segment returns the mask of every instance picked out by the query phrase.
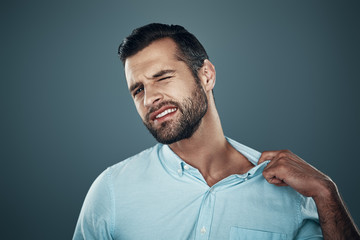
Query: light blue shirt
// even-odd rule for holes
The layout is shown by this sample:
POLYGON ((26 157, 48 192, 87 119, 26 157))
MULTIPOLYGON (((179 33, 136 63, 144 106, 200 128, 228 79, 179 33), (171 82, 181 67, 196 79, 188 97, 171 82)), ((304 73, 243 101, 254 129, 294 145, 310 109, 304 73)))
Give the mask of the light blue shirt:
POLYGON ((81 239, 164 240, 186 239, 197 240, 207 239, 216 240, 230 239, 235 240, 250 240, 259 239, 263 240, 292 239, 322 239, 316 207, 312 198, 306 198, 289 187, 278 187, 267 182, 262 175, 262 171, 268 162, 256 165, 261 154, 254 150, 228 138, 229 143, 256 166, 243 175, 232 175, 209 187, 200 172, 195 168, 187 164, 181 159, 166 145, 158 144, 105 170, 95 181, 91 187, 86 197, 78 220, 73 239, 81 239))

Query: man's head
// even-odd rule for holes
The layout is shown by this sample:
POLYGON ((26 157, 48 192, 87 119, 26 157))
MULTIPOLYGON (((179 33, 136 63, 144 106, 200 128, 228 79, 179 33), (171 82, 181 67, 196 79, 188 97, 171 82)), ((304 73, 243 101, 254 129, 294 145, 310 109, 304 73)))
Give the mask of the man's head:
MULTIPOLYGON (((124 64, 127 83, 138 112, 147 128, 159 142, 169 144, 183 139, 190 138, 198 128, 204 115, 206 114, 208 107, 208 96, 212 89, 215 82, 215 71, 213 66, 207 59, 199 60, 198 55, 195 50, 190 50, 183 41, 180 43, 191 55, 186 57, 179 49, 179 44, 173 38, 168 36, 162 30, 157 34, 152 32, 148 33, 150 37, 146 35, 142 37, 134 37, 134 44, 130 38, 139 32, 135 29, 133 34, 124 40, 119 49, 120 56, 124 64), (190 65, 189 67, 189 62, 195 62, 196 66, 190 65)), ((186 32, 186 30, 179 26, 174 26, 179 31, 186 32)), ((148 25, 139 29, 143 29, 154 25, 148 25)), ((189 33, 184 35, 190 35, 198 42, 194 36, 189 33)), ((165 25, 168 29, 174 27, 165 25)), ((185 42, 187 42, 188 37, 185 37, 185 42)), ((141 36, 148 31, 144 31, 141 36)))

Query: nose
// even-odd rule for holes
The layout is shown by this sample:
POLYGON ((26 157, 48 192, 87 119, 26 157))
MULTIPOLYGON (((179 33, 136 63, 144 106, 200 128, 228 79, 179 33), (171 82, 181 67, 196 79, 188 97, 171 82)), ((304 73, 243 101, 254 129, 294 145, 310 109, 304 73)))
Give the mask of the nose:
POLYGON ((156 88, 152 87, 147 87, 145 90, 144 101, 144 105, 145 107, 149 107, 160 102, 163 98, 163 96, 156 88))

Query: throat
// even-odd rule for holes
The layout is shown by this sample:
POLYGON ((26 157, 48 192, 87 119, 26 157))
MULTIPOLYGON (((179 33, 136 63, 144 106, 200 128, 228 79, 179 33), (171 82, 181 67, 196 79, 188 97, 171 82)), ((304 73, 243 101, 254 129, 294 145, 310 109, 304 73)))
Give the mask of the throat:
POLYGON ((211 187, 220 181, 234 174, 243 174, 249 171, 249 170, 255 166, 243 155, 232 146, 225 138, 221 139, 214 144, 214 140, 207 142, 208 144, 204 144, 204 139, 202 136, 200 144, 193 144, 197 142, 194 139, 184 140, 171 145, 170 148, 182 159, 187 163, 195 168, 197 168, 202 175, 207 184, 211 187), (212 144, 208 143, 212 142, 212 144))
POLYGON ((205 180, 208 186, 211 187, 222 180, 232 175, 239 174, 244 174, 254 167, 254 165, 244 157, 245 158, 243 161, 239 161, 238 164, 232 165, 227 166, 218 171, 211 174, 208 172, 200 172, 205 180))

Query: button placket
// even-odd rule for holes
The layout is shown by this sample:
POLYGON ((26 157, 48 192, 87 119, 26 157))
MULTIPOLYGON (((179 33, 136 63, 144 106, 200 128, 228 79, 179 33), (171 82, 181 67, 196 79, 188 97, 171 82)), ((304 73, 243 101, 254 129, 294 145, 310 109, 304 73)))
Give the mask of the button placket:
POLYGON ((213 189, 214 188, 210 188, 204 195, 200 209, 200 210, 196 231, 196 235, 195 239, 209 239, 210 234, 210 230, 212 221, 215 203, 215 195, 213 189))

